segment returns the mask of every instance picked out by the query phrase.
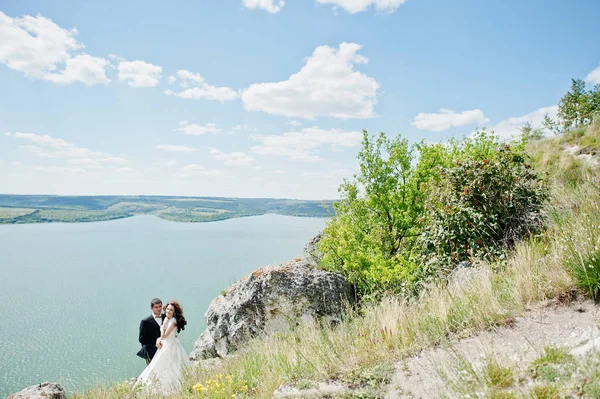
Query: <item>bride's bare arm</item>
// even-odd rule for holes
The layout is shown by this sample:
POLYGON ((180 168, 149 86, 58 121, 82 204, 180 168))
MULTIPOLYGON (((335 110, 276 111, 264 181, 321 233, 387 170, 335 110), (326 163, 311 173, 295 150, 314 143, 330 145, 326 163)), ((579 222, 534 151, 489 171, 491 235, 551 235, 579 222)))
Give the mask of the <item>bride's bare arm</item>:
POLYGON ((174 330, 177 325, 176 321, 175 323, 169 323, 166 329, 161 328, 161 335, 157 340, 157 344, 156 346, 160 348, 162 345, 162 340, 163 340, 174 330))
POLYGON ((175 328, 177 325, 176 321, 175 323, 170 323, 167 327, 167 328, 161 331, 161 339, 165 339, 175 328))

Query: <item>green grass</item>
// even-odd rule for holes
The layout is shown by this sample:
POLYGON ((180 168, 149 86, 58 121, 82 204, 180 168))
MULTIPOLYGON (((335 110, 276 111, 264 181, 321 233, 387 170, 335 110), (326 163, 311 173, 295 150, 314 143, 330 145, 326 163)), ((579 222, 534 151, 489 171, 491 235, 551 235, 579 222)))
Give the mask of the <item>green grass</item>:
POLYGON ((160 203, 148 203, 140 202, 122 201, 107 208, 108 211, 118 212, 137 213, 147 213, 161 209, 164 209, 166 206, 160 203))
POLYGON ((535 386, 530 392, 530 397, 533 399, 560 399, 561 397, 558 389, 555 386, 547 384, 549 385, 535 386))
POLYGON ((0 207, 0 219, 10 219, 22 216, 31 213, 35 211, 35 209, 25 208, 16 208, 0 207))
POLYGON ((495 388, 507 388, 513 385, 515 381, 514 370, 510 367, 504 367, 498 363, 497 359, 493 358, 489 358, 483 370, 484 376, 487 386, 495 388))
POLYGON ((83 211, 75 210, 63 210, 53 209, 51 210, 43 209, 41 210, 37 210, 22 216, 9 219, 5 219, 5 222, 18 224, 27 223, 40 223, 63 222, 67 223, 80 222, 88 222, 112 220, 132 216, 132 214, 119 212, 105 211, 91 211, 87 210, 83 211))
POLYGON ((532 362, 532 366, 537 366, 549 364, 555 364, 559 365, 562 364, 571 363, 574 361, 574 357, 568 353, 568 351, 564 348, 558 348, 550 346, 544 347, 544 354, 532 362))

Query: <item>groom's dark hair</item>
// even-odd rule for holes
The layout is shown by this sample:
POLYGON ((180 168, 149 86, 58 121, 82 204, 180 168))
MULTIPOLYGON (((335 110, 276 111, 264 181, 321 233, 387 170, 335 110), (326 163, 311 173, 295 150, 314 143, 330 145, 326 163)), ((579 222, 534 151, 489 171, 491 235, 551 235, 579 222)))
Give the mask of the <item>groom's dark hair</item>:
POLYGON ((153 300, 152 298, 151 305, 151 309, 154 305, 161 304, 162 304, 162 301, 158 298, 154 298, 153 300))

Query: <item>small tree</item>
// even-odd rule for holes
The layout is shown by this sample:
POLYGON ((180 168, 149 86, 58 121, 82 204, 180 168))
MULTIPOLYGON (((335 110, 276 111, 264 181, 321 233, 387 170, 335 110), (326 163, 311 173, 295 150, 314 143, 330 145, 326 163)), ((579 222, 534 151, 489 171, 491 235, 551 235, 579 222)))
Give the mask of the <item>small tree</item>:
POLYGON ((521 128, 520 127, 521 133, 521 139, 523 143, 527 143, 532 141, 541 140, 544 136, 542 130, 538 128, 534 129, 529 121, 521 128))
POLYGON ((361 295, 371 295, 385 290, 402 291, 410 290, 411 275, 415 267, 412 250, 420 229, 419 218, 423 212, 423 197, 420 184, 431 177, 423 173, 426 168, 415 169, 411 165, 414 159, 414 147, 408 145, 408 140, 398 137, 388 140, 382 132, 376 139, 371 139, 365 130, 363 140, 363 147, 358 156, 360 163, 360 172, 354 176, 354 181, 346 181, 340 186, 341 200, 334 204, 335 216, 329 221, 319 244, 320 251, 324 254, 322 264, 325 268, 340 272, 355 284, 361 295))
POLYGON ((571 90, 562 97, 559 103, 558 116, 564 130, 569 131, 583 125, 589 124, 596 113, 600 112, 600 85, 596 85, 589 91, 586 90, 584 81, 579 79, 572 79, 571 90))

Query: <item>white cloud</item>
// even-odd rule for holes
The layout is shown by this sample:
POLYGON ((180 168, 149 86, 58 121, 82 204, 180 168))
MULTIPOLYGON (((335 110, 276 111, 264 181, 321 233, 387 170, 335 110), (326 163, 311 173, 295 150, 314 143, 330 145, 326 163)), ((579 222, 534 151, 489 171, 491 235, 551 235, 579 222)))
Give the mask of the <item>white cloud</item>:
POLYGON ((169 76, 168 80, 169 84, 175 84, 177 82, 177 78, 174 76, 169 76))
POLYGON ((162 67, 139 60, 134 61, 121 61, 118 66, 119 80, 127 82, 130 86, 138 88, 143 87, 154 87, 158 85, 160 81, 162 72, 162 67))
POLYGON ((288 132, 281 135, 255 135, 251 137, 262 144, 251 147, 251 152, 262 155, 267 155, 284 156, 294 160, 309 162, 319 161, 319 149, 324 146, 329 146, 330 149, 337 149, 341 147, 354 147, 360 145, 362 138, 362 133, 358 132, 347 132, 337 129, 333 129, 325 130, 318 127, 303 128, 300 132, 288 132))
POLYGON ((109 81, 105 74, 104 68, 109 65, 109 61, 86 54, 72 54, 85 47, 74 38, 78 31, 74 28, 68 30, 61 28, 51 20, 40 15, 34 17, 27 15, 22 18, 11 18, 0 11, 0 63, 4 63, 10 68, 24 73, 26 77, 34 79, 44 79, 58 83, 82 82, 88 85, 99 84, 107 84, 109 81), (59 67, 64 65, 64 70, 58 71, 59 67))
POLYGON ((104 84, 108 84, 110 81, 106 76, 104 68, 111 64, 108 60, 97 57, 93 57, 87 54, 80 54, 71 59, 66 60, 66 65, 64 69, 58 73, 49 73, 44 75, 44 79, 57 83, 64 84, 70 84, 74 82, 81 82, 87 85, 104 84))
POLYGON ((352 172, 348 170, 335 170, 337 171, 319 172, 306 172, 302 173, 302 177, 308 180, 331 181, 341 181, 345 177, 351 176, 352 172))
POLYGON ((74 36, 78 33, 76 29, 67 30, 60 27, 50 20, 39 15, 35 17, 26 15, 22 18, 11 18, 0 11, 0 51, 0 62, 5 63, 9 68, 23 72, 29 78, 41 78, 48 72, 56 70, 58 64, 64 63, 70 56, 69 52, 80 49, 84 46, 77 42, 74 36))
POLYGON ((391 13, 397 10, 400 5, 404 4, 407 0, 317 0, 318 3, 325 4, 332 4, 335 8, 339 7, 352 14, 364 11, 373 6, 378 12, 391 13))
POLYGON ((186 177, 191 174, 205 176, 218 176, 223 174, 223 172, 219 170, 215 169, 210 169, 198 164, 192 164, 183 166, 182 171, 186 177))
POLYGON ((116 157, 117 156, 110 156, 108 157, 99 159, 100 162, 111 163, 115 163, 120 164, 129 162, 124 158, 120 156, 116 157))
POLYGON ((52 165, 39 165, 32 168, 35 172, 54 173, 70 173, 74 174, 79 173, 85 173, 85 170, 80 168, 74 167, 64 167, 52 165))
POLYGON ((156 148, 159 149, 167 151, 178 152, 190 153, 196 151, 196 149, 188 146, 186 145, 176 145, 160 144, 162 145, 157 145, 156 148))
POLYGON ((478 109, 464 111, 460 113, 447 109, 440 109, 439 113, 419 113, 411 123, 411 124, 419 129, 434 131, 443 131, 453 127, 457 127, 472 124, 485 124, 490 120, 485 117, 483 112, 478 109))
POLYGON ((189 135, 194 135, 215 134, 221 132, 221 129, 216 127, 216 124, 212 123, 206 123, 205 125, 195 124, 191 124, 186 121, 181 121, 179 124, 181 127, 175 130, 180 131, 184 134, 189 135))
POLYGON ((292 120, 288 123, 292 126, 297 127, 302 126, 302 123, 299 122, 295 120, 292 120))
POLYGON ((218 101, 222 103, 226 101, 233 100, 240 96, 238 92, 228 87, 218 87, 206 83, 204 78, 200 74, 191 72, 186 70, 179 70, 177 73, 177 79, 169 80, 172 84, 178 81, 183 90, 179 92, 174 92, 170 90, 165 90, 165 94, 175 96, 186 99, 201 99, 199 98, 218 101))
POLYGON ((530 123, 534 129, 543 128, 543 123, 545 115, 547 115, 553 119, 557 118, 558 109, 557 105, 547 107, 543 107, 530 113, 517 117, 512 117, 502 121, 489 128, 501 139, 507 139, 513 137, 518 137, 521 133, 520 127, 521 128, 528 123, 530 123))
POLYGON ((594 84, 600 84, 600 66, 597 67, 597 68, 592 71, 586 76, 585 81, 594 84))
POLYGON ((354 70, 354 64, 363 64, 368 62, 367 58, 355 53, 362 48, 359 44, 345 42, 340 44, 339 49, 327 46, 318 46, 299 72, 290 76, 288 80, 274 83, 260 83, 252 84, 242 92, 242 98, 245 109, 249 111, 260 111, 275 115, 282 115, 288 117, 299 117, 311 119, 317 116, 330 116, 340 118, 370 118, 376 116, 373 109, 376 102, 376 94, 378 85, 375 79, 354 70))
POLYGON ((139 174, 139 172, 131 168, 127 167, 124 167, 122 168, 115 169, 116 174, 117 173, 126 174, 139 174))
POLYGON ((227 166, 246 166, 253 165, 256 161, 254 158, 242 152, 225 153, 215 148, 210 148, 210 155, 215 159, 223 162, 227 166))
POLYGON ((103 168, 102 164, 98 161, 90 158, 79 158, 75 159, 71 159, 66 162, 70 165, 78 166, 82 168, 93 169, 99 169, 103 168))
POLYGON ((262 9, 270 13, 277 13, 285 6, 285 2, 282 0, 243 0, 243 3, 246 8, 253 9, 262 9))
MULTIPOLYGON (((233 127, 233 130, 237 131, 248 130, 253 130, 246 124, 242 125, 238 124, 233 127)), ((256 130, 255 128, 254 130, 256 130)))
POLYGON ((87 148, 77 146, 62 139, 53 137, 46 135, 39 135, 31 133, 25 133, 17 132, 12 135, 17 139, 28 140, 36 145, 25 145, 20 147, 38 156, 46 158, 87 158, 94 159, 100 163, 127 163, 126 159, 122 157, 117 157, 110 154, 96 151, 92 151, 87 148))
POLYGON ((177 165, 178 162, 175 160, 170 160, 166 162, 165 165, 169 166, 173 166, 177 165))

